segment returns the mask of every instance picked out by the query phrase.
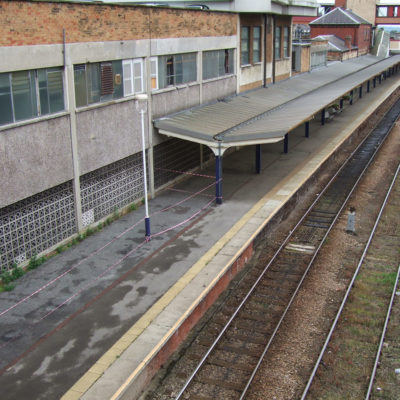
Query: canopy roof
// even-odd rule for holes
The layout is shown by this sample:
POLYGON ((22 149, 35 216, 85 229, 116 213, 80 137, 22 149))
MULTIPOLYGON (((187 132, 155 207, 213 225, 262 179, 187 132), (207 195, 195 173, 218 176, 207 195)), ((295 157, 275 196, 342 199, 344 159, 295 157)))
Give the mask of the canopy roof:
POLYGON ((276 142, 284 139, 284 135, 311 118, 318 112, 358 86, 400 62, 400 56, 381 59, 369 55, 340 63, 336 63, 312 72, 299 75, 270 87, 258 89, 210 104, 197 107, 155 120, 154 124, 161 134, 179 138, 207 145, 215 152, 234 146, 238 146, 276 142))

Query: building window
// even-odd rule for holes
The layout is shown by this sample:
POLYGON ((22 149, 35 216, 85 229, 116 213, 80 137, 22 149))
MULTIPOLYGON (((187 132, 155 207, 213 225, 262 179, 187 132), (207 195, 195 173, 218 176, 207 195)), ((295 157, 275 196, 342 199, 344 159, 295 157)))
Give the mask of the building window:
POLYGON ((261 27, 257 26, 258 27, 253 27, 253 49, 252 47, 253 53, 253 63, 257 63, 261 61, 261 27))
POLYGON ((227 49, 223 50, 207 51, 203 52, 203 79, 209 79, 234 73, 234 66, 233 57, 234 53, 233 49, 227 49))
POLYGON ((160 89, 165 87, 177 85, 195 81, 197 80, 196 53, 190 53, 186 54, 179 54, 164 56, 160 56, 158 59, 158 84, 160 89))
POLYGON ((123 68, 123 90, 124 96, 128 96, 132 95, 136 93, 140 93, 144 92, 145 88, 144 81, 144 74, 143 59, 135 59, 123 60, 122 64, 123 68))
POLYGON ((151 89, 153 90, 157 90, 158 88, 158 58, 156 57, 152 57, 150 58, 151 70, 151 89))
POLYGON ((398 6, 394 6, 393 9, 393 16, 396 17, 398 16, 398 6))
POLYGON ((80 107, 99 102, 107 101, 123 97, 124 93, 124 89, 122 83, 122 77, 123 73, 121 60, 117 61, 85 64, 74 65, 74 72, 76 106, 80 107))
POLYGON ((274 49, 275 59, 280 59, 281 57, 281 32, 282 28, 280 26, 276 26, 275 29, 275 38, 274 49))
POLYGON ((65 109, 64 100, 63 75, 61 67, 45 69, 4 73, 0 73, 0 125, 11 123, 50 114, 59 112, 65 109))
POLYGON ((284 29, 283 48, 284 53, 284 57, 287 58, 289 57, 290 47, 290 27, 286 26, 282 29, 284 29))
POLYGON ((388 7, 384 6, 379 6, 381 7, 377 7, 377 16, 380 17, 387 17, 388 15, 388 7))
POLYGON ((250 27, 242 27, 241 30, 241 65, 245 65, 250 64, 250 56, 249 52, 250 46, 250 27))

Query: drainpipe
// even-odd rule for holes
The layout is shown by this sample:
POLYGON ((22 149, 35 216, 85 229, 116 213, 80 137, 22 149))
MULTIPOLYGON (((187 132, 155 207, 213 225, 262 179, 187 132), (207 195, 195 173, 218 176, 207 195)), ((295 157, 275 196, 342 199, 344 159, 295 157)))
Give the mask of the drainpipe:
POLYGON ((267 76, 266 78, 267 72, 267 16, 268 15, 264 14, 264 53, 263 72, 263 84, 264 88, 267 87, 267 76))
POLYGON ((273 57, 272 62, 272 83, 275 84, 275 61, 276 63, 275 54, 275 33, 276 21, 276 17, 277 16, 273 15, 272 36, 273 41, 272 52, 273 57))

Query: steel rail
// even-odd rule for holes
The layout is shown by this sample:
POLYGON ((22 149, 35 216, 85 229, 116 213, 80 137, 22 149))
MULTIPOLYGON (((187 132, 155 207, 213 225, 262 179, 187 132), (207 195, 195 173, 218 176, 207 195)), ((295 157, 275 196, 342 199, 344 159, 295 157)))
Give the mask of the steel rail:
MULTIPOLYGON (((383 139, 379 146, 375 150, 365 167, 359 176, 356 181, 343 203, 330 225, 316 250, 305 271, 298 285, 282 315, 269 340, 260 358, 247 383, 245 388, 240 396, 239 400, 243 400, 260 366, 280 327, 295 298, 303 283, 309 271, 325 241, 340 215, 364 174, 368 168, 377 153, 381 147, 385 140, 383 139)), ((393 124, 384 137, 385 139, 390 131, 391 131, 393 124)), ((393 181, 390 188, 392 188, 394 181, 393 181)), ((397 177, 398 170, 397 169, 396 175, 397 177)))
MULTIPOLYGON (((214 349, 241 309, 255 289, 271 265, 279 255, 298 228, 311 212, 316 204, 328 189, 342 171, 350 162, 354 156, 370 137, 373 131, 365 137, 339 168, 322 190, 294 227, 289 233, 275 253, 241 302, 209 348, 174 399, 179 400, 194 378, 208 357, 214 349)), ((350 192, 343 203, 339 211, 332 222, 331 226, 327 229, 330 231, 355 188, 364 173, 385 141, 396 121, 394 121, 390 126, 364 168, 350 192)), ((261 357, 254 370, 241 395, 240 399, 244 398, 253 379, 261 363, 262 359, 261 357)), ((318 252, 326 238, 326 234, 316 250, 318 252)), ((310 264, 315 260, 316 255, 315 253, 310 264)), ((265 356, 266 351, 264 349, 262 358, 265 356)), ((377 126, 382 120, 387 112, 376 125, 377 126)), ((300 285, 304 281, 305 276, 303 276, 300 285)), ((277 323, 281 325, 283 318, 277 323)), ((269 348, 271 340, 266 344, 269 348)), ((296 288, 295 294, 297 294, 299 288, 296 288)), ((274 329, 275 336, 278 329, 274 329)), ((310 267, 307 267, 306 275, 310 267)), ((294 298, 289 301, 292 304, 294 298)), ((285 309, 285 314, 288 312, 285 309)))
POLYGON ((344 297, 325 341, 318 358, 310 375, 309 379, 305 388, 303 392, 300 400, 304 400, 307 395, 311 385, 315 377, 318 368, 329 343, 338 321, 345 306, 349 296, 351 290, 360 270, 365 257, 368 250, 371 242, 373 238, 382 214, 385 207, 387 203, 388 198, 391 192, 400 170, 400 163, 397 168, 396 172, 383 202, 379 213, 377 217, 374 225, 371 231, 370 235, 353 276, 349 284, 344 297))
POLYGON ((374 382, 376 373, 378 366, 385 337, 389 320, 393 306, 399 280, 400 274, 400 264, 399 264, 395 283, 394 284, 390 302, 388 306, 387 314, 381 336, 380 342, 378 347, 373 369, 371 374, 370 381, 365 399, 365 400, 369 400, 374 382))

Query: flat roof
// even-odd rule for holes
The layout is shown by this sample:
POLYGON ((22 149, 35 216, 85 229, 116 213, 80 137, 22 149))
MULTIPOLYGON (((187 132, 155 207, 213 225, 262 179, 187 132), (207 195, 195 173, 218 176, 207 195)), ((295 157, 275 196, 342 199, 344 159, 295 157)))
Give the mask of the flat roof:
POLYGON ((266 88, 261 88, 218 101, 210 104, 199 106, 158 119, 154 120, 154 124, 161 134, 207 145, 215 152, 234 146, 238 146, 276 142, 284 139, 285 134, 310 119, 318 112, 358 86, 400 62, 400 55, 383 59, 368 55, 343 62, 336 62, 308 73, 301 74, 289 79, 266 88))

